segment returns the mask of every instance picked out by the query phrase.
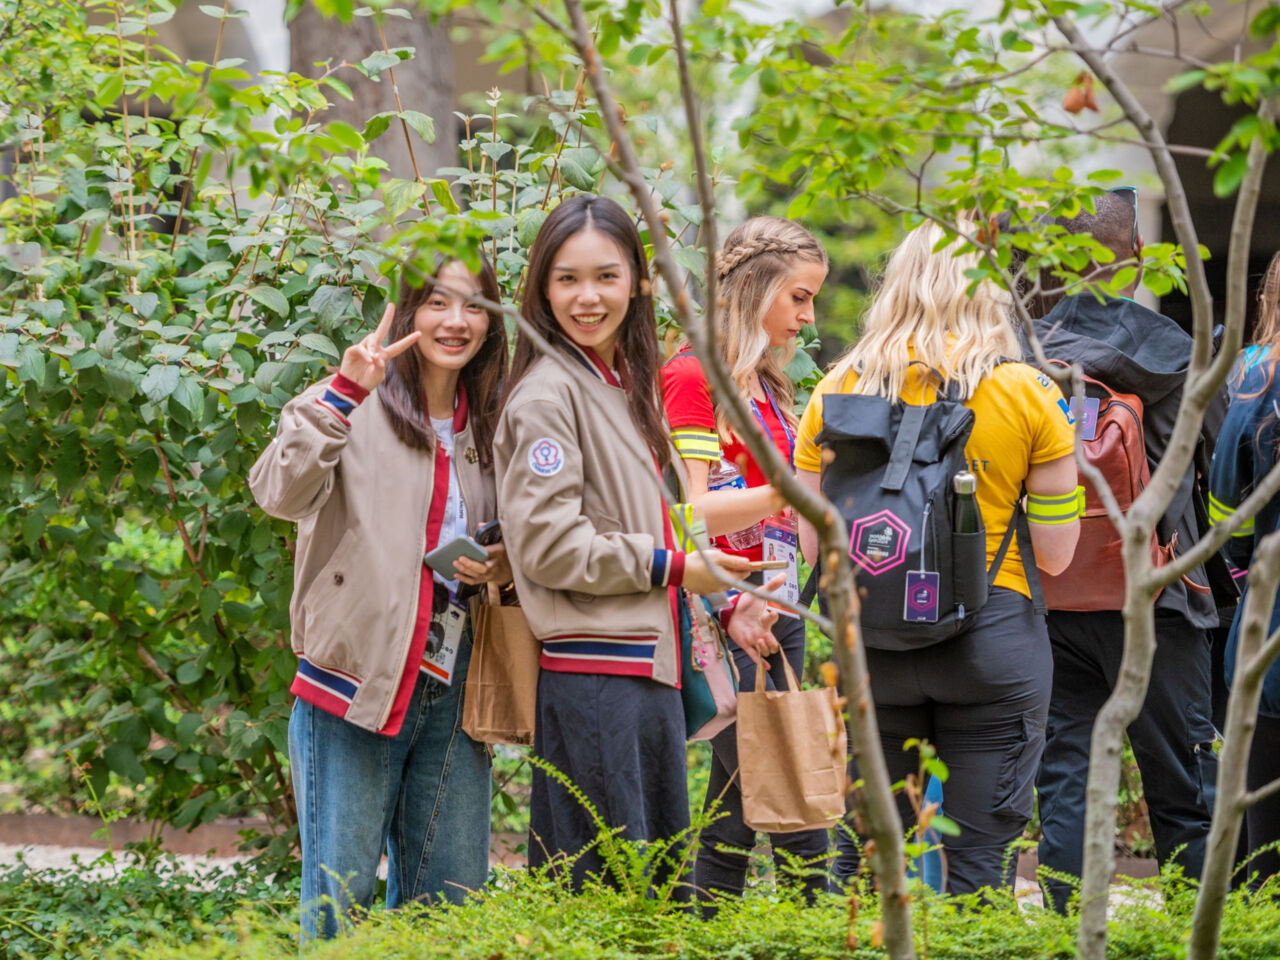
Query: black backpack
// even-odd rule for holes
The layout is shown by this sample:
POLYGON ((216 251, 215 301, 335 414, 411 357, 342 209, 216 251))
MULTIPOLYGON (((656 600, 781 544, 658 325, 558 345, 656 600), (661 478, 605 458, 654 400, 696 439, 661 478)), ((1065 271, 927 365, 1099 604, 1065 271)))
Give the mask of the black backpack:
POLYGON ((911 405, 877 396, 829 393, 823 397, 823 424, 816 438, 823 448, 822 493, 836 505, 851 531, 850 552, 861 597, 861 629, 866 646, 886 650, 908 650, 930 645, 964 632, 983 605, 1015 533, 1037 613, 1045 612, 1020 496, 990 570, 986 566, 985 524, 975 533, 961 534, 954 531, 952 477, 969 466, 964 449, 974 425, 974 413, 962 404, 954 384, 945 384, 933 404, 911 405))

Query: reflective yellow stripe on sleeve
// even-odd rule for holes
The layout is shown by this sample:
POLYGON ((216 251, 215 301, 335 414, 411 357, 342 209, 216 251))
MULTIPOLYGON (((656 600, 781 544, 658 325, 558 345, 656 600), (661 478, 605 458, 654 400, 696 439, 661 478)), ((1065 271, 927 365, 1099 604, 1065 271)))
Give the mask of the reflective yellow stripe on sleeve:
MULTIPOLYGON (((1226 520, 1235 514, 1236 508, 1226 504, 1210 493, 1208 499, 1208 511, 1211 524, 1216 524, 1226 520)), ((1255 533, 1255 519, 1251 517, 1234 533, 1232 537, 1252 537, 1255 533)))
POLYGON ((1047 496, 1027 493, 1027 518, 1030 523, 1049 525, 1063 524, 1073 522, 1084 510, 1084 486, 1077 486, 1075 490, 1068 494, 1047 496))
POLYGON ((721 458, 721 450, 718 434, 699 428, 679 428, 671 431, 674 445, 679 455, 686 459, 701 459, 717 463, 721 458))

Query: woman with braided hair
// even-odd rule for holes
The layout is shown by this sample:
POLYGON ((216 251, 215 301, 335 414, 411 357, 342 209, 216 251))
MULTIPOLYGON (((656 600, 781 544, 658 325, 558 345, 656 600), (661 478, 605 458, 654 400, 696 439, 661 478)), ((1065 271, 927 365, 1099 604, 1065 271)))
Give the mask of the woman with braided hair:
MULTIPOLYGON (((813 303, 829 271, 826 253, 813 235, 795 222, 775 217, 751 218, 729 234, 717 259, 721 304, 717 343, 736 387, 784 459, 793 460, 796 424, 793 387, 783 370, 793 355, 801 328, 814 322, 813 303)), ((714 402, 707 379, 698 359, 686 347, 663 367, 665 405, 674 443, 687 471, 689 500, 700 510, 717 548, 753 561, 761 561, 767 544, 775 555, 789 558, 786 588, 794 600, 798 595, 794 518, 778 516, 783 506, 759 467, 714 402)), ((715 804, 721 816, 703 831, 695 866, 695 883, 701 899, 744 892, 749 853, 756 840, 755 831, 744 824, 737 775, 736 727, 731 726, 712 739, 713 757, 706 802, 708 810, 715 804)), ((770 836, 780 874, 796 876, 795 862, 805 863, 803 886, 809 898, 826 888, 825 867, 828 839, 825 829, 770 836)), ((798 675, 804 667, 804 621, 785 613, 773 625, 775 643, 768 657, 771 686, 785 686, 784 655, 798 675)), ((746 651, 734 650, 743 690, 753 688, 757 663, 746 651)))

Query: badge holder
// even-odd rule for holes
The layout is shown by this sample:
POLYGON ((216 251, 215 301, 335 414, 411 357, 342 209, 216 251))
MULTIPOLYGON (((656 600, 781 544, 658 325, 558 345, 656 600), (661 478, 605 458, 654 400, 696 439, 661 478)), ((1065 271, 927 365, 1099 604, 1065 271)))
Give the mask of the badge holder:
MULTIPOLYGON (((771 596, 799 607, 800 593, 798 566, 798 523, 794 517, 767 517, 763 522, 763 534, 761 547, 763 560, 786 560, 786 581, 771 596)), ((794 617, 799 615, 771 600, 767 606, 783 615, 794 617)), ((764 580, 771 580, 771 572, 766 570, 764 580)))
POLYGON ((442 640, 435 653, 424 654, 423 667, 429 675, 447 686, 451 685, 467 615, 467 607, 461 603, 451 594, 448 603, 443 611, 433 611, 431 628, 432 634, 438 630, 442 640))
MULTIPOLYGON (((1095 439, 1100 408, 1100 400, 1096 397, 1084 397, 1084 409, 1081 426, 1081 436, 1083 441, 1091 441, 1095 439)), ((1078 408, 1076 399, 1073 395, 1069 403, 1069 410, 1073 418, 1081 418, 1078 408)))
POLYGON ((924 570, 931 504, 926 504, 922 520, 921 535, 921 570, 907 570, 904 597, 903 621, 915 623, 936 623, 938 619, 940 588, 940 577, 939 572, 924 570))

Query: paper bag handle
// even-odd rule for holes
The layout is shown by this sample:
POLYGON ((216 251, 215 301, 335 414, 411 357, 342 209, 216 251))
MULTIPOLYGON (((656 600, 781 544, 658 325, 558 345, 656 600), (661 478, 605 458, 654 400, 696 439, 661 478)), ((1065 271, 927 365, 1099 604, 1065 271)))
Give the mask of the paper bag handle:
MULTIPOLYGON (((774 692, 800 692, 800 684, 788 659, 784 653, 781 657, 788 686, 787 690, 774 692)), ((769 672, 766 661, 763 657, 761 663, 757 666, 755 682, 755 693, 765 693, 766 676, 769 672)))

